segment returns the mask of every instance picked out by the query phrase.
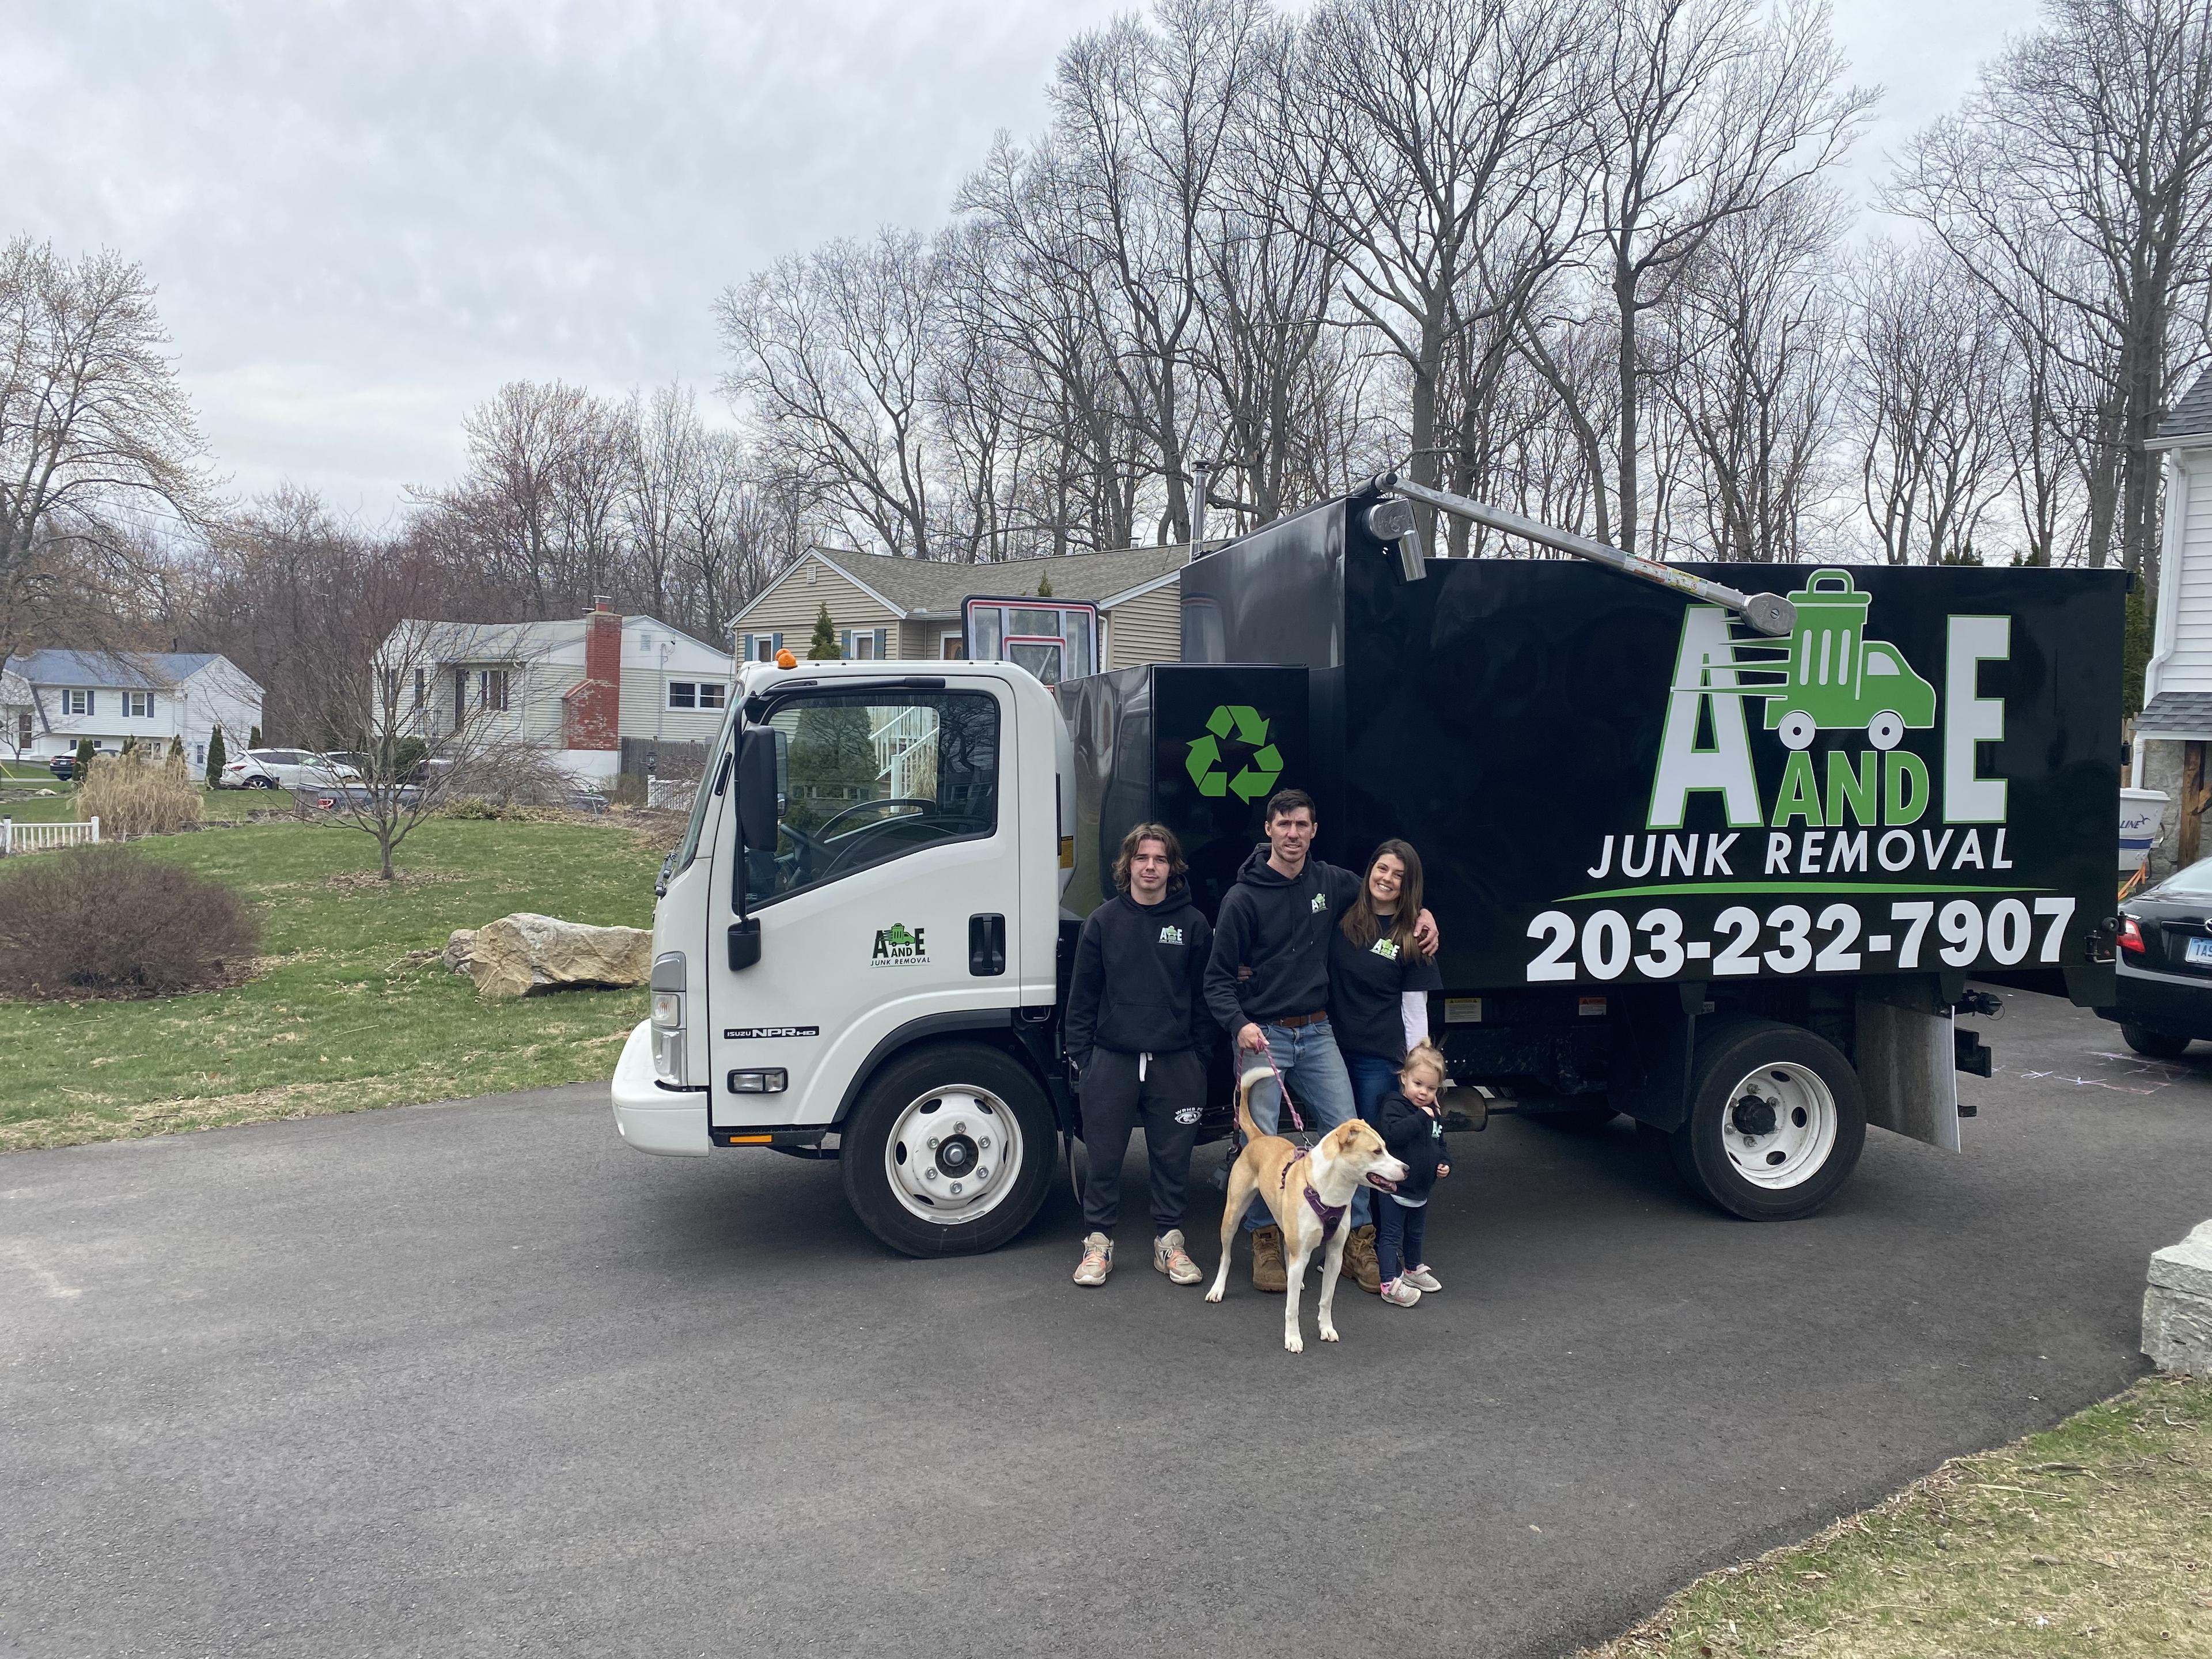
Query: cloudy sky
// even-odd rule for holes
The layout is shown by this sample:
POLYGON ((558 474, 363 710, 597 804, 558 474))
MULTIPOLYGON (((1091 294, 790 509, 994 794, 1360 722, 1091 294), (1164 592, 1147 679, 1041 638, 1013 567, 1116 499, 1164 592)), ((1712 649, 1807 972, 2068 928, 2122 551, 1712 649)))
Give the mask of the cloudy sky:
MULTIPOLYGON (((376 526, 403 509, 406 485, 443 483, 459 466, 461 415, 506 380, 561 377, 611 392, 681 378, 710 393, 721 364, 708 307, 721 288, 781 252, 892 222, 932 227, 998 128, 1035 131, 1054 55, 1070 35, 1129 7, 1125 0, 12 0, 0 10, 0 161, 9 234, 27 231, 72 252, 109 245, 141 261, 156 283, 180 370, 220 468, 242 494, 292 478, 376 526)), ((1854 163, 1862 183, 1912 130, 1953 104, 2026 10, 2016 0, 1833 0, 1838 32, 1858 78, 1888 88, 1880 118, 1854 163)))

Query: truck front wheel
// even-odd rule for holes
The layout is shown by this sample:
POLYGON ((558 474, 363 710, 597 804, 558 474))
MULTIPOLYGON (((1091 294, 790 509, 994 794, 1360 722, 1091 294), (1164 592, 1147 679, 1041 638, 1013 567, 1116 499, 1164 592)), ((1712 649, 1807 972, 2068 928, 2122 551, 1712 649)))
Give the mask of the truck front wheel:
POLYGON ((1816 1212, 1846 1180, 1863 1151, 1866 1119, 1856 1073, 1844 1055, 1823 1038, 1803 1028, 1775 1021, 1746 1019, 1716 1021, 1699 1035, 1688 1118, 1671 1137, 1672 1160, 1686 1185, 1735 1215, 1755 1220, 1794 1219, 1816 1212))
POLYGON ((840 1161, 845 1193, 856 1215, 871 1231, 891 1248, 917 1257, 990 1251, 1010 1240, 1033 1218, 1046 1195, 1057 1158, 1056 1129, 1049 1103, 1031 1073, 1009 1056, 986 1045, 962 1043, 926 1048, 891 1062, 871 1081, 843 1127, 840 1161))

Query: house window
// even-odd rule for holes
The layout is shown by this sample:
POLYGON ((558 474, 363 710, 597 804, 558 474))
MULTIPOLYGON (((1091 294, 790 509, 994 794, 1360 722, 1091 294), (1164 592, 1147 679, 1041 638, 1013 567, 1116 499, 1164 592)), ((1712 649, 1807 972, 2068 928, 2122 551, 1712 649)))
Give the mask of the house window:
POLYGON ((777 653, 782 647, 784 635, 780 633, 744 635, 744 656, 747 660, 773 662, 777 653))
POLYGON ((505 670, 486 669, 477 672, 478 707, 489 712, 506 712, 509 707, 508 672, 505 670))
POLYGON ((122 694, 124 703, 123 713, 126 718, 151 718, 153 714, 153 694, 146 691, 126 691, 122 694))
POLYGON ((88 690, 67 690, 62 693, 64 714, 69 715, 90 715, 95 709, 94 693, 88 690))
POLYGON ((193 746, 193 759, 192 763, 195 767, 204 767, 206 760, 206 744, 196 742, 193 746))
POLYGON ((428 670, 417 666, 413 672, 413 700, 415 708, 420 709, 426 706, 428 696, 428 670))
POLYGON ((698 707, 702 709, 720 709, 726 706, 727 688, 720 682, 700 682, 698 685, 698 707))
POLYGON ((16 746, 19 750, 29 748, 33 741, 33 719, 30 710, 19 711, 16 720, 17 730, 16 746))
POLYGON ((886 629, 871 630, 844 630, 840 635, 842 653, 847 660, 877 660, 887 657, 886 629))
POLYGON ((667 684, 667 707, 672 709, 692 709, 697 706, 696 683, 690 682, 672 682, 667 684))

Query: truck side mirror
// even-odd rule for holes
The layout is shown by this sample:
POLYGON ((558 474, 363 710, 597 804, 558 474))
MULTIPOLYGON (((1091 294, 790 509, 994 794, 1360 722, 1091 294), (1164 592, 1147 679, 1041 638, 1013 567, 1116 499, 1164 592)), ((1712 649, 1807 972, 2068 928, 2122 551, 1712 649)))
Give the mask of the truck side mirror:
POLYGON ((776 843, 779 790, 781 781, 783 733, 771 727, 761 726, 745 729, 741 735, 737 769, 738 796, 742 842, 746 848, 772 852, 776 843))

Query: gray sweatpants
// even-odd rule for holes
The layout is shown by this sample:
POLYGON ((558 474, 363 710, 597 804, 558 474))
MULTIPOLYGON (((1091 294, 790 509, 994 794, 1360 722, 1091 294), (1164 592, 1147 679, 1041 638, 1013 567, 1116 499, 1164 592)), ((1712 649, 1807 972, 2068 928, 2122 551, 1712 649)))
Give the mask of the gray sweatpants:
POLYGON ((1188 1176, 1205 1096, 1206 1079, 1203 1061, 1194 1051, 1150 1054, 1139 1080, 1139 1055, 1097 1049, 1081 1083, 1082 1128, 1088 1164, 1083 1203, 1085 1228, 1110 1234, 1118 1221, 1121 1172, 1130 1135, 1140 1125, 1145 1132, 1150 1173, 1151 1205, 1158 1234, 1182 1226, 1185 1212, 1188 1176))

